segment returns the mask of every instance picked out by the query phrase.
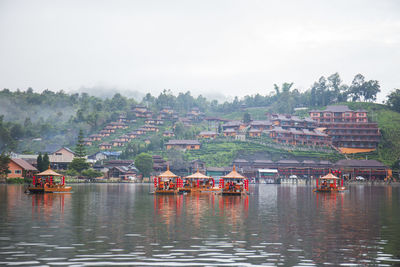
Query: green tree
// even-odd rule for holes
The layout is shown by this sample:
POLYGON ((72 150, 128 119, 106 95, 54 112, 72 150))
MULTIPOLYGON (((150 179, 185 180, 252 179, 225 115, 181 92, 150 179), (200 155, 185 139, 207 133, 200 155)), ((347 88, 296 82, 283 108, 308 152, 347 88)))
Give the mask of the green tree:
POLYGON ((70 164, 69 163, 68 168, 77 171, 79 173, 80 173, 84 170, 89 168, 89 163, 87 163, 85 158, 75 157, 74 158, 70 164))
POLYGON ((249 113, 247 112, 245 112, 243 116, 243 121, 244 123, 248 123, 251 122, 251 117, 249 113))
POLYGON ((50 162, 49 157, 47 153, 46 152, 43 156, 42 163, 42 171, 43 171, 49 168, 50 164, 50 162))
POLYGON ((148 177, 153 169, 153 161, 152 156, 146 153, 142 153, 138 155, 135 160, 135 165, 138 170, 142 173, 144 177, 148 177))
POLYGON ((78 135, 78 139, 76 147, 75 152, 76 157, 83 158, 86 156, 85 146, 84 145, 83 135, 83 131, 81 128, 78 135))
POLYGON ((6 178, 9 172, 9 170, 8 165, 10 161, 10 157, 3 151, 0 155, 0 178, 6 178))
POLYGON ((376 96, 380 91, 380 86, 378 81, 374 80, 365 81, 365 77, 361 74, 357 74, 354 78, 350 87, 350 94, 352 98, 353 101, 372 101, 376 100, 376 96))
POLYGON ((179 139, 183 139, 184 137, 185 130, 184 126, 182 122, 177 122, 175 125, 174 133, 178 140, 179 139))
POLYGON ((103 176, 103 173, 90 168, 90 169, 83 170, 82 172, 82 176, 86 177, 87 178, 95 178, 103 176))
POLYGON ((395 91, 391 92, 388 96, 387 105, 393 109, 394 110, 398 112, 400 112, 400 89, 395 89, 395 91))
POLYGON ((43 160, 42 155, 39 151, 39 154, 37 158, 37 168, 39 171, 40 172, 44 171, 43 168, 43 160))

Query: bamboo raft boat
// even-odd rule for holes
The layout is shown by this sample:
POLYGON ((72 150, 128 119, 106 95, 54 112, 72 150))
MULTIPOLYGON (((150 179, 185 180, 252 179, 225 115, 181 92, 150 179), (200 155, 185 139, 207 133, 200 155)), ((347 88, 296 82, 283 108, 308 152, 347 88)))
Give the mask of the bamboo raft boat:
POLYGON ((324 176, 317 179, 316 182, 316 187, 313 191, 313 192, 322 193, 331 193, 342 192, 346 190, 346 189, 343 185, 343 180, 336 176, 331 173, 328 173, 328 174, 324 176), (337 186, 337 182, 339 179, 341 182, 341 186, 337 186))
POLYGON ((57 173, 49 168, 49 169, 43 172, 39 173, 35 176, 33 178, 32 183, 29 187, 28 185, 27 191, 31 193, 50 193, 69 192, 71 191, 71 187, 65 185, 65 177, 60 174, 57 173), (54 181, 54 177, 60 177, 61 179, 59 183, 58 183, 54 181))

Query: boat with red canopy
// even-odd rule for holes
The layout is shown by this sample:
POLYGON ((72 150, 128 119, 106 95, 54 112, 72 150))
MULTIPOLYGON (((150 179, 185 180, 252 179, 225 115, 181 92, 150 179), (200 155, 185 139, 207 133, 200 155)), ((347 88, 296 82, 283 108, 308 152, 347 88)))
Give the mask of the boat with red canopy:
POLYGON ((155 194, 177 194, 179 190, 180 187, 182 187, 182 179, 169 170, 169 166, 167 166, 167 170, 156 177, 154 179, 155 194))
POLYGON ((237 195, 248 194, 249 188, 249 181, 248 179, 237 172, 234 164, 233 169, 230 173, 225 176, 222 176, 219 182, 219 187, 222 188, 222 195, 237 195))
POLYGON ((32 183, 33 184, 28 187, 29 192, 34 193, 48 193, 65 192, 69 192, 71 191, 71 187, 65 185, 65 177, 62 175, 54 171, 49 168, 33 177, 32 183), (57 182, 54 179, 55 177, 59 177, 61 181, 57 182))
POLYGON ((346 189, 343 185, 343 180, 336 176, 331 173, 328 173, 328 174, 324 176, 317 179, 316 182, 316 188, 312 191, 315 192, 322 192, 326 193, 335 192, 340 192, 346 190, 346 189), (340 179, 340 185, 339 187, 338 183, 340 179))
POLYGON ((183 184, 183 187, 179 188, 180 192, 209 192, 218 191, 221 189, 217 187, 215 187, 215 181, 212 177, 202 174, 197 168, 197 172, 185 177, 184 176, 185 180, 183 184))

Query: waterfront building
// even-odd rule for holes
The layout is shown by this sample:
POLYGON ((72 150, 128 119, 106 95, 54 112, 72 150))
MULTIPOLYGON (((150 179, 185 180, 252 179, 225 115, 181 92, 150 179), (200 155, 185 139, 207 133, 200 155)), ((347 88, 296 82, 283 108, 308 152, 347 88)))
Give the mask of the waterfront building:
POLYGON ((334 164, 334 169, 341 171, 342 176, 348 179, 354 179, 358 176, 361 176, 366 179, 371 180, 382 180, 389 176, 390 168, 389 168, 380 162, 375 160, 340 160, 334 164))
POLYGON ((29 178, 33 177, 34 174, 38 172, 38 170, 33 166, 26 161, 20 158, 11 158, 9 163, 8 164, 9 173, 7 174, 7 178, 25 178, 25 177, 29 178))
POLYGON ((67 169, 69 164, 71 163, 75 156, 75 153, 70 149, 66 147, 62 147, 49 155, 50 164, 51 168, 56 169, 67 169))

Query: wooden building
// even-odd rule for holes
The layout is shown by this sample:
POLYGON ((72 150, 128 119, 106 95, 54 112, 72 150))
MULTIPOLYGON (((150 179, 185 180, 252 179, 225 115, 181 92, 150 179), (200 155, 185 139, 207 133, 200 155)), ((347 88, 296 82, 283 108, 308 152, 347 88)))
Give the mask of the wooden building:
POLYGON ((199 150, 201 145, 199 141, 195 140, 169 140, 165 145, 167 150, 172 149, 199 150))
POLYGON ((24 160, 19 158, 11 158, 9 164, 8 163, 9 173, 7 174, 7 178, 29 178, 33 177, 34 174, 38 172, 38 170, 33 166, 24 160))
POLYGON ((199 138, 212 139, 216 138, 218 135, 218 133, 214 131, 201 131, 198 135, 199 138))

